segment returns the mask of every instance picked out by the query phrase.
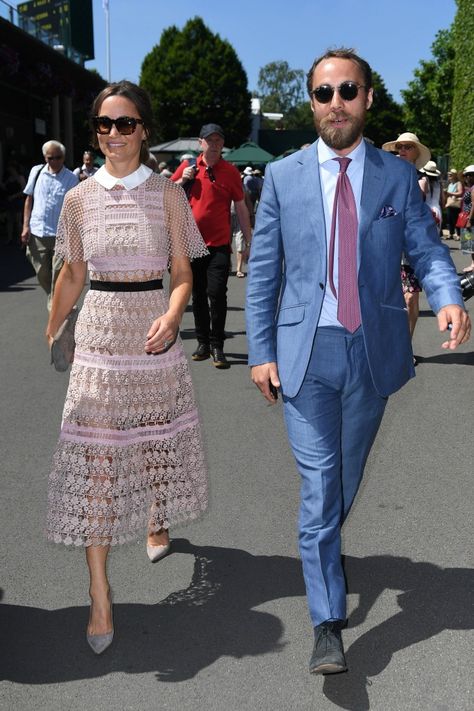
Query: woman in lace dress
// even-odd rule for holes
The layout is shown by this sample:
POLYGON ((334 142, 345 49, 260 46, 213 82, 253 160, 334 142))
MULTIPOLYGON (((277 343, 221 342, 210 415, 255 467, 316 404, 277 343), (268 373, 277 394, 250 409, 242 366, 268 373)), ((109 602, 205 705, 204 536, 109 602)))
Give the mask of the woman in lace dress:
POLYGON ((76 324, 76 347, 58 445, 55 452, 49 488, 48 537, 52 541, 85 546, 90 576, 91 609, 86 638, 94 651, 99 654, 113 641, 112 610, 106 563, 110 546, 131 540, 148 530, 147 553, 153 562, 169 551, 168 528, 174 523, 197 517, 207 506, 207 486, 199 423, 191 380, 178 329, 192 286, 190 260, 208 253, 181 188, 142 165, 148 154, 146 141, 153 123, 148 95, 136 85, 125 81, 105 87, 92 106, 92 121, 98 144, 105 157, 105 165, 91 178, 67 193, 58 229, 55 251, 66 260, 58 281, 46 334, 49 342, 81 294, 88 268, 91 284, 76 324), (163 289, 161 278, 170 266, 169 298, 163 289))

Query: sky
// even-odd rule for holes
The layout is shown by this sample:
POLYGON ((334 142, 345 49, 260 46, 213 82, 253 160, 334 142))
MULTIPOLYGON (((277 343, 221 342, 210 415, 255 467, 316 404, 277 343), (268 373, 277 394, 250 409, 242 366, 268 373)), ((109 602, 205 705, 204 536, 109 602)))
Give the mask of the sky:
MULTIPOLYGON (((308 70, 314 59, 329 47, 340 46, 354 47, 382 77, 388 90, 396 101, 401 101, 400 90, 406 87, 421 59, 431 59, 431 45, 438 30, 448 28, 452 23, 456 10, 455 0, 199 0, 109 0, 110 18, 111 80, 117 81, 123 78, 138 82, 143 59, 159 41, 163 30, 172 25, 182 28, 188 19, 199 15, 211 31, 230 41, 247 73, 249 91, 257 88, 259 69, 270 62, 284 60, 294 69, 308 70)), ((95 60, 85 63, 88 69, 96 68, 107 80, 105 15, 102 0, 93 0, 95 60)))

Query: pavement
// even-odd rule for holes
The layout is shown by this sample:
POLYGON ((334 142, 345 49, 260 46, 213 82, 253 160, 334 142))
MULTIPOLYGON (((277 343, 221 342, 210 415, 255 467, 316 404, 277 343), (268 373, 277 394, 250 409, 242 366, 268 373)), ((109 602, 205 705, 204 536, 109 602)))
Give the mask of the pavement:
MULTIPOLYGON (((95 657, 84 642, 88 615, 87 576, 83 551, 46 543, 43 535, 48 471, 58 433, 68 377, 51 369, 43 334, 46 318, 45 299, 19 249, 0 247, 1 461, 1 574, 0 711, 287 711, 323 711, 337 709, 387 711, 466 711, 474 709, 473 682, 472 460, 473 341, 451 354, 440 349, 443 338, 423 297, 414 343, 419 362, 416 378, 392 398, 367 465, 364 481, 342 535, 349 592, 349 627, 344 631, 349 673, 317 678, 307 672, 312 640, 296 538, 299 481, 285 436, 281 404, 268 406, 249 380, 243 310, 245 279, 230 278, 226 350, 232 367, 218 372, 209 361, 190 364, 200 407, 210 475, 210 510, 200 521, 172 530, 173 553, 153 566, 145 554, 145 540, 113 549, 108 568, 114 595, 116 639, 104 656, 95 657)), ((195 347, 190 310, 183 319, 182 338, 189 355, 195 347)), ((448 242, 459 272, 468 262, 454 242, 448 242)))

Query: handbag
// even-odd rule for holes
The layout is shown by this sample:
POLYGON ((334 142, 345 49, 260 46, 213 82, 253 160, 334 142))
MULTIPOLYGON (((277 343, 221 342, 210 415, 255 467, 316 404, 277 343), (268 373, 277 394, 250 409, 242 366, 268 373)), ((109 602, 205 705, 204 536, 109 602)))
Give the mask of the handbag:
POLYGON ((455 226, 459 228, 465 228, 468 220, 469 218, 469 212, 460 212, 460 213, 457 219, 456 224, 455 226))
POLYGON ((51 362, 57 371, 61 372, 65 372, 73 361, 75 348, 75 327, 79 311, 78 307, 74 306, 55 335, 51 347, 51 362))
POLYGON ((446 204, 446 208, 450 207, 460 209, 461 207, 462 202, 462 198, 461 197, 449 196, 447 199, 446 204))

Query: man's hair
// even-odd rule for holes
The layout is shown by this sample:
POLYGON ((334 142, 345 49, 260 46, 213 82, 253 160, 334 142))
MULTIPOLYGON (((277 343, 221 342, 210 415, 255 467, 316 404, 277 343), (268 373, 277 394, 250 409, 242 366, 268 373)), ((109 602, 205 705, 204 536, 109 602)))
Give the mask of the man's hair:
POLYGON ((355 53, 354 49, 341 47, 342 48, 328 49, 325 54, 315 59, 312 66, 307 74, 307 91, 311 98, 312 94, 312 84, 314 72, 319 63, 325 60, 335 58, 353 61, 360 69, 363 75, 364 81, 364 85, 368 91, 372 86, 372 71, 369 64, 355 53))
POLYGON ((66 153, 66 149, 64 145, 61 143, 55 140, 49 140, 43 144, 42 149, 43 156, 45 157, 47 152, 52 148, 54 148, 60 151, 64 157, 66 153))
MULTIPOLYGON (((144 89, 133 83, 127 80, 122 80, 118 82, 110 84, 103 89, 94 100, 91 109, 91 118, 97 115, 103 102, 111 96, 120 96, 125 98, 133 103, 139 115, 143 122, 143 127, 146 133, 148 139, 153 129, 153 117, 150 99, 148 94, 144 89)), ((144 140, 142 144, 140 155, 140 162, 145 163, 148 158, 149 153, 148 148, 148 141, 144 140)), ((95 131, 93 129, 93 141, 92 145, 97 149, 99 145, 95 131)))

